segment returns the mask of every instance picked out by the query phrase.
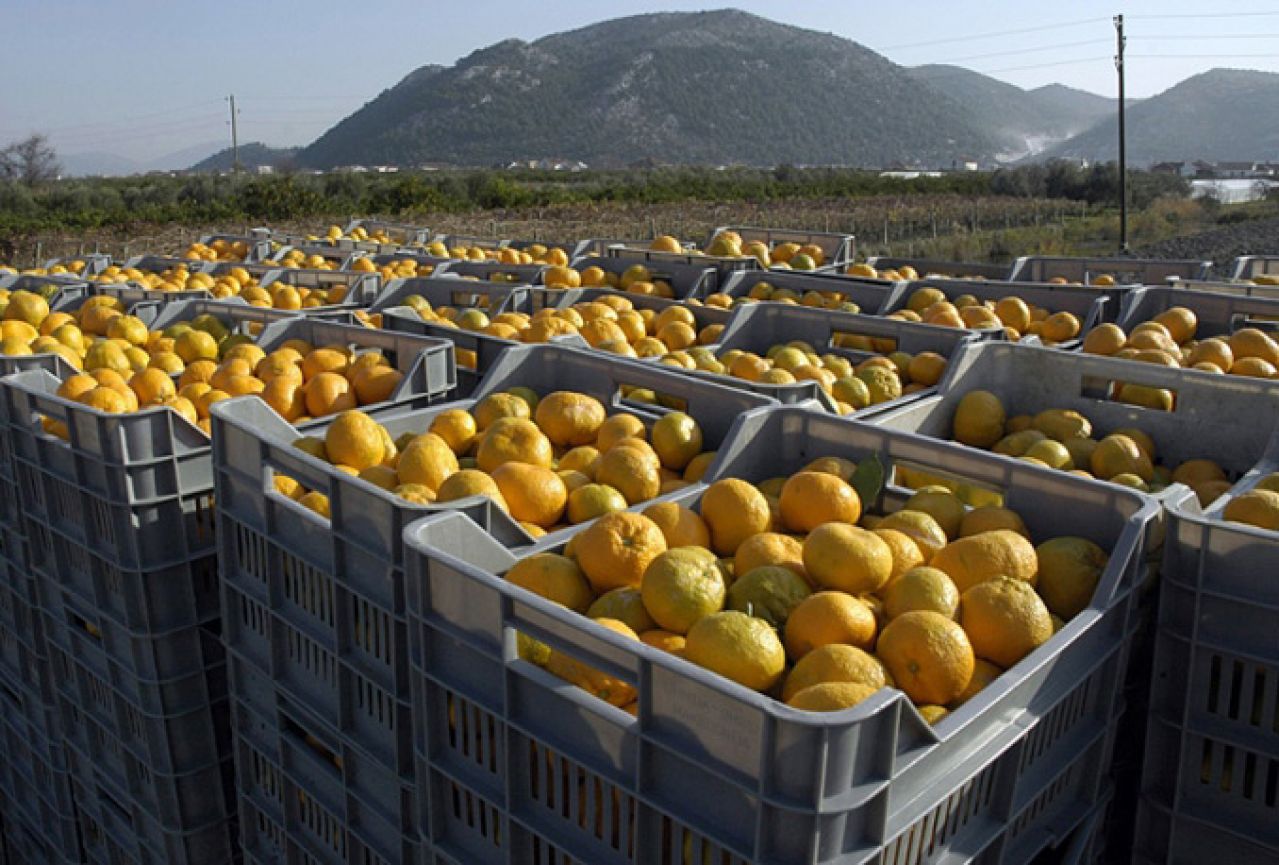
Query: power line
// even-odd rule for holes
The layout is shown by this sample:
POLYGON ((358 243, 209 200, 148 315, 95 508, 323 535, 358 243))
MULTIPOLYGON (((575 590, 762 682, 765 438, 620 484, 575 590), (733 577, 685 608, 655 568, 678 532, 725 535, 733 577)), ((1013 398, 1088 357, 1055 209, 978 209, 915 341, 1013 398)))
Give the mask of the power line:
POLYGON ((950 63, 999 57, 1020 55, 1101 44, 1101 40, 1092 39, 1080 41, 1039 46, 978 54, 932 61, 936 63, 950 63))
POLYGON ((1159 13, 1135 14, 1128 16, 1135 19, 1150 20, 1177 19, 1221 19, 1263 17, 1279 17, 1279 11, 1252 11, 1248 12, 1222 13, 1159 13))
POLYGON ((1107 21, 1107 18, 1092 18, 1066 22, 1000 31, 991 32, 912 43, 904 45, 885 46, 872 49, 881 52, 927 47, 936 45, 975 41, 992 38, 1047 31, 1098 23, 1107 21))
POLYGON ((1128 56, 1143 59, 1205 59, 1222 60, 1245 59, 1276 59, 1277 55, 1273 52, 1268 53, 1240 53, 1218 54, 1187 54, 1183 53, 1173 54, 1133 54, 1128 56))
POLYGON ((1103 61, 1107 61, 1112 59, 1110 55, 1099 56, 1027 65, 1009 67, 987 70, 975 70, 987 75, 1005 72, 1022 71, 1064 66, 1078 65, 1103 61))
POLYGON ((1132 38, 1142 41, 1183 41, 1208 41, 1220 39, 1270 39, 1279 38, 1279 33, 1268 33, 1264 34, 1208 34, 1186 35, 1139 35, 1132 38))

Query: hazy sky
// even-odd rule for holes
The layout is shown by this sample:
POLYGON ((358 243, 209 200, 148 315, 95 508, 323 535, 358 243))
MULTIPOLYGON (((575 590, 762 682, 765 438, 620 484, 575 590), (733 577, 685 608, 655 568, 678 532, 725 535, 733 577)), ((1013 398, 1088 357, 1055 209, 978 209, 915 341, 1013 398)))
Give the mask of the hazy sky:
MULTIPOLYGON (((2 0, 4 38, 0 47, 0 143, 36 130, 49 133, 62 153, 108 152, 146 161, 186 148, 230 140, 226 94, 235 93, 240 109, 240 141, 304 144, 415 68, 426 63, 450 64, 476 49, 508 37, 531 39, 613 17, 652 11, 700 10, 728 4, 671 0, 595 3, 584 0, 481 0, 445 3, 381 0, 375 3, 278 0, 2 0)), ((1131 96, 1150 96, 1193 74, 1221 65, 1279 71, 1279 4, 1265 0, 1205 4, 1200 0, 1076 0, 1054 3, 1007 0, 885 2, 856 0, 786 3, 740 0, 736 6, 771 18, 853 39, 904 65, 947 61, 1028 87, 1057 81, 1108 95, 1115 92, 1113 13, 1126 14, 1129 34, 1128 88, 1131 96)))

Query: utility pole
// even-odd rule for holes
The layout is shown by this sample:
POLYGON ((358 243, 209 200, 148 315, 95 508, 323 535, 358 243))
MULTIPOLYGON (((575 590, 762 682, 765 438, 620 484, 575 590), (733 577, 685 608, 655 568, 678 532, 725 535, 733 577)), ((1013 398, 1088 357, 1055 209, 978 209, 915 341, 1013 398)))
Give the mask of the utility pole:
POLYGON ((233 93, 228 98, 230 106, 230 119, 232 142, 233 162, 232 171, 237 174, 240 170, 240 163, 238 157, 238 146, 237 111, 235 105, 235 97, 233 93))
POLYGON ((1117 38, 1117 52, 1115 61, 1118 77, 1118 163, 1120 207, 1120 252, 1128 252, 1127 218, 1128 214, 1125 124, 1125 76, 1124 57, 1126 42, 1124 31, 1124 16, 1120 14, 1113 17, 1117 38))

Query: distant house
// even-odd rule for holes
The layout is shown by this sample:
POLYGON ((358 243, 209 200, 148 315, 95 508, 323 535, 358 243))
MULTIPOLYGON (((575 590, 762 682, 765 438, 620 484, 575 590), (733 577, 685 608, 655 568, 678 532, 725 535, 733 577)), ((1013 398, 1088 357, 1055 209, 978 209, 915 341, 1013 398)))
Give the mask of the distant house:
POLYGON ((270 165, 260 165, 256 167, 256 173, 259 175, 270 175, 274 173, 274 168, 270 165))
POLYGON ((1256 164, 1251 162, 1223 161, 1216 164, 1216 174, 1217 178, 1230 179, 1246 178, 1252 176, 1256 164))
POLYGON ((1150 167, 1150 173, 1180 176, 1185 176, 1186 162, 1160 162, 1155 164, 1150 167))

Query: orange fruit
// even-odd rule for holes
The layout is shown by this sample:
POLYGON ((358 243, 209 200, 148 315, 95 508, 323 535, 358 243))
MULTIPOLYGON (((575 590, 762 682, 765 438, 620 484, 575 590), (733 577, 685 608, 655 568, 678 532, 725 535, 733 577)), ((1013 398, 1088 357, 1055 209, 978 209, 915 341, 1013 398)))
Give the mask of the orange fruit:
POLYGON ((621 587, 602 594, 592 602, 585 613, 591 619, 610 618, 621 621, 640 634, 658 627, 644 607, 640 591, 634 587, 621 587))
POLYGON ((129 412, 129 406, 122 394, 114 389, 104 386, 98 386, 81 394, 76 398, 77 402, 90 408, 103 412, 116 414, 129 412))
POLYGON ((734 555, 734 573, 739 576, 743 575, 758 567, 769 565, 778 565, 788 568, 807 581, 808 576, 803 564, 803 543, 796 538, 782 533, 764 532, 747 538, 737 549, 734 555))
POLYGON ((658 629, 652 629, 640 633, 639 637, 642 642, 671 654, 682 656, 686 643, 686 638, 681 635, 658 629))
POLYGON ((426 433, 412 439, 400 454, 396 466, 401 484, 420 485, 437 494, 445 480, 459 470, 459 464, 453 451, 442 438, 432 433, 426 433))
POLYGON ((1054 632, 1048 609, 1030 584, 1021 580, 1004 577, 996 577, 969 588, 961 597, 959 621, 976 655, 1006 669, 1012 666, 1051 637, 1054 632))
POLYGON ((683 412, 672 412, 659 419, 653 426, 651 437, 651 443, 664 467, 677 471, 683 470, 701 451, 703 443, 702 431, 696 420, 683 412))
POLYGON ((684 635, 700 619, 723 609, 727 589, 725 576, 718 560, 710 550, 699 547, 679 547, 665 550, 649 563, 642 577, 640 589, 645 609, 662 629, 684 635))
POLYGON ((595 441, 598 432, 606 418, 605 408, 600 401, 588 395, 574 392, 560 391, 549 394, 541 399, 534 414, 537 425, 555 446, 568 447, 590 444, 595 441))
POLYGON ((348 367, 350 359, 346 353, 332 348, 319 348, 308 353, 302 360, 301 366, 304 377, 307 381, 322 373, 344 373, 348 367))
POLYGON ((524 418, 506 417, 497 420, 484 430, 476 455, 479 469, 492 473, 497 467, 510 462, 518 462, 541 467, 549 467, 553 460, 552 444, 534 422, 524 418))
POLYGON ((633 438, 646 439, 647 431, 642 421, 633 414, 621 413, 608 417, 599 428, 594 445, 599 452, 605 452, 625 438, 633 438))
POLYGON ((989 448, 996 444, 1004 435, 1005 409, 997 396, 987 391, 978 390, 967 393, 960 401, 956 409, 953 421, 953 436, 955 440, 974 447, 989 448))
POLYGON ((436 501, 443 503, 476 496, 483 496, 490 499, 503 510, 510 510, 498 486, 491 476, 476 469, 461 469, 451 474, 440 483, 436 495, 436 501))
POLYGON ((803 560, 806 571, 815 583, 826 588, 844 591, 854 595, 877 590, 887 583, 893 571, 893 559, 891 549, 886 542, 872 532, 846 523, 826 523, 813 530, 803 543, 803 560))
POLYGON ((1036 549, 1038 572, 1036 587, 1049 612, 1068 621, 1088 606, 1109 560, 1106 552, 1089 540, 1077 537, 1057 537, 1040 544, 1036 549))
POLYGON ((567 502, 567 518, 569 523, 576 525, 593 519, 606 513, 625 510, 627 506, 627 500, 615 489, 604 484, 586 483, 569 492, 567 502))
POLYGON ((916 353, 911 359, 907 368, 907 374, 911 382, 930 387, 937 384, 945 372, 947 364, 946 358, 934 352, 928 351, 916 353))
MULTIPOLYGON (((624 706, 635 701, 637 695, 633 686, 612 675, 596 669, 558 650, 552 649, 544 665, 547 671, 587 691, 597 698, 616 706, 624 706)), ((638 641, 638 636, 626 624, 613 619, 601 618, 593 620, 599 625, 621 635, 638 641)))
POLYGON ((713 463, 717 455, 716 451, 709 451, 700 454, 693 458, 685 468, 683 475, 683 479, 688 482, 693 483, 700 481, 713 463))
POLYGON ((557 464, 558 469, 565 471, 577 471, 593 479, 597 471, 601 453, 594 447, 588 445, 571 449, 560 458, 557 464))
POLYGON ((457 455, 461 456, 469 451, 477 437, 477 424, 475 418, 468 412, 462 409, 448 409, 439 414, 432 420, 429 431, 441 437, 457 455))
POLYGON ((816 648, 800 658, 783 683, 781 697, 787 703, 801 690, 823 683, 858 683, 877 689, 892 685, 883 663, 875 657, 862 649, 847 644, 831 643, 816 648))
POLYGON ((1150 454, 1142 449, 1133 438, 1126 435, 1111 434, 1101 440, 1091 454, 1089 466, 1096 477, 1107 480, 1121 474, 1134 474, 1148 482, 1153 478, 1153 468, 1150 454))
POLYGON ((602 456, 596 469, 595 478, 598 483, 606 484, 618 490, 630 505, 651 499, 659 494, 661 485, 658 462, 650 453, 638 447, 629 446, 628 442, 643 443, 636 439, 628 439, 611 449, 602 456))
POLYGON ((377 422, 361 411, 344 411, 330 424, 325 436, 325 451, 331 462, 352 467, 357 471, 381 463, 385 455, 385 449, 382 428, 377 422))
POLYGON ((762 493, 746 481, 731 478, 717 481, 709 486, 703 494, 700 506, 701 515, 710 529, 713 549, 720 555, 732 555, 749 537, 770 530, 772 517, 768 502, 762 493))
POLYGON ((977 658, 974 667, 974 673, 963 693, 950 704, 952 708, 957 707, 970 699, 990 684, 1004 672, 1001 668, 981 658, 977 658))
POLYGON ((804 533, 812 531, 822 524, 833 522, 855 524, 860 517, 862 508, 859 496, 851 485, 835 475, 818 472, 801 472, 789 478, 782 487, 780 498, 780 513, 782 522, 786 529, 793 532, 804 533))
POLYGON ((176 389, 172 378, 161 370, 153 368, 147 368, 133 375, 129 382, 129 386, 136 395, 140 406, 158 405, 176 397, 176 389))
POLYGON ((507 417, 531 419, 532 411, 527 401, 512 393, 495 393, 488 396, 478 402, 472 410, 478 431, 483 432, 499 420, 507 417))
POLYGON ((791 708, 813 712, 823 712, 840 711, 853 707, 872 696, 880 689, 862 683, 832 682, 814 685, 797 692, 786 702, 791 708))
POLYGON ((294 422, 307 412, 304 389, 300 382, 282 376, 271 379, 267 382, 261 394, 264 401, 287 421, 294 422))
POLYGON ((652 520, 662 532, 669 547, 710 547, 710 530, 702 518, 695 511, 673 502, 658 502, 643 509, 642 514, 652 520))
POLYGON ((1034 548, 1025 537, 1011 530, 999 529, 962 538, 950 543, 932 558, 929 565, 947 573, 961 593, 982 582, 1000 576, 1024 581, 1034 587, 1038 571, 1038 563, 1034 548))
POLYGON ((1015 511, 998 506, 984 506, 967 511, 961 521, 959 537, 967 537, 989 531, 1000 529, 1010 530, 1029 538, 1029 532, 1021 518, 1015 511))
POLYGON ((494 469, 491 474, 509 508, 511 515, 517 519, 548 529, 558 523, 564 512, 568 500, 567 490, 562 479, 548 468, 516 462, 507 462, 494 469))
POLYGON ((874 526, 878 529, 890 529, 900 532, 913 540, 917 544, 925 561, 929 560, 947 544, 947 537, 944 531, 933 517, 921 511, 902 509, 878 521, 874 526))
POLYGON ((389 400, 403 379, 403 374, 397 370, 388 366, 376 366, 369 368, 362 368, 350 378, 359 405, 368 405, 389 400))
POLYGON ((1124 348, 1127 342, 1127 336, 1118 325, 1111 323, 1103 323, 1090 330, 1083 340, 1082 349, 1083 353, 1110 356, 1124 348))
POLYGON ((347 379, 337 373, 329 372, 321 372, 306 382, 305 389, 305 400, 307 413, 314 418, 355 408, 355 399, 347 379))
POLYGON ((767 691, 780 679, 785 669, 785 652, 775 631, 764 621, 736 611, 725 611, 712 614, 697 621, 686 635, 684 658, 746 687, 758 691, 767 691))
POLYGON ((947 573, 935 568, 923 566, 913 568, 886 586, 880 593, 884 603, 884 613, 890 620, 907 612, 925 610, 936 612, 953 619, 956 615, 960 601, 960 593, 947 573))
POLYGON ((578 565, 573 559, 553 553, 539 553, 519 561, 505 575, 507 581, 580 613, 585 613, 594 598, 591 587, 578 565))
POLYGON ((579 563, 597 593, 624 586, 640 587, 644 573, 650 562, 667 549, 665 538, 657 524, 640 514, 624 511, 604 515, 575 537, 574 550, 579 563))
POLYGON ((878 527, 872 530, 874 534, 886 543, 890 549, 893 562, 893 567, 889 580, 890 584, 913 568, 924 564, 924 557, 919 547, 912 538, 895 529, 878 527))
POLYGON ((310 491, 301 496, 297 501, 302 506, 312 510, 316 513, 327 519, 331 516, 329 500, 327 496, 317 491, 310 491))
POLYGON ((1279 530, 1279 492, 1262 488, 1255 488, 1230 500, 1226 505, 1222 513, 1223 519, 1272 531, 1279 530))
POLYGON ((876 652, 886 666, 896 685, 916 704, 948 705, 962 694, 972 678, 976 660, 973 648, 963 628, 956 622, 939 613, 928 611, 914 611, 905 613, 889 622, 880 636, 876 652))

